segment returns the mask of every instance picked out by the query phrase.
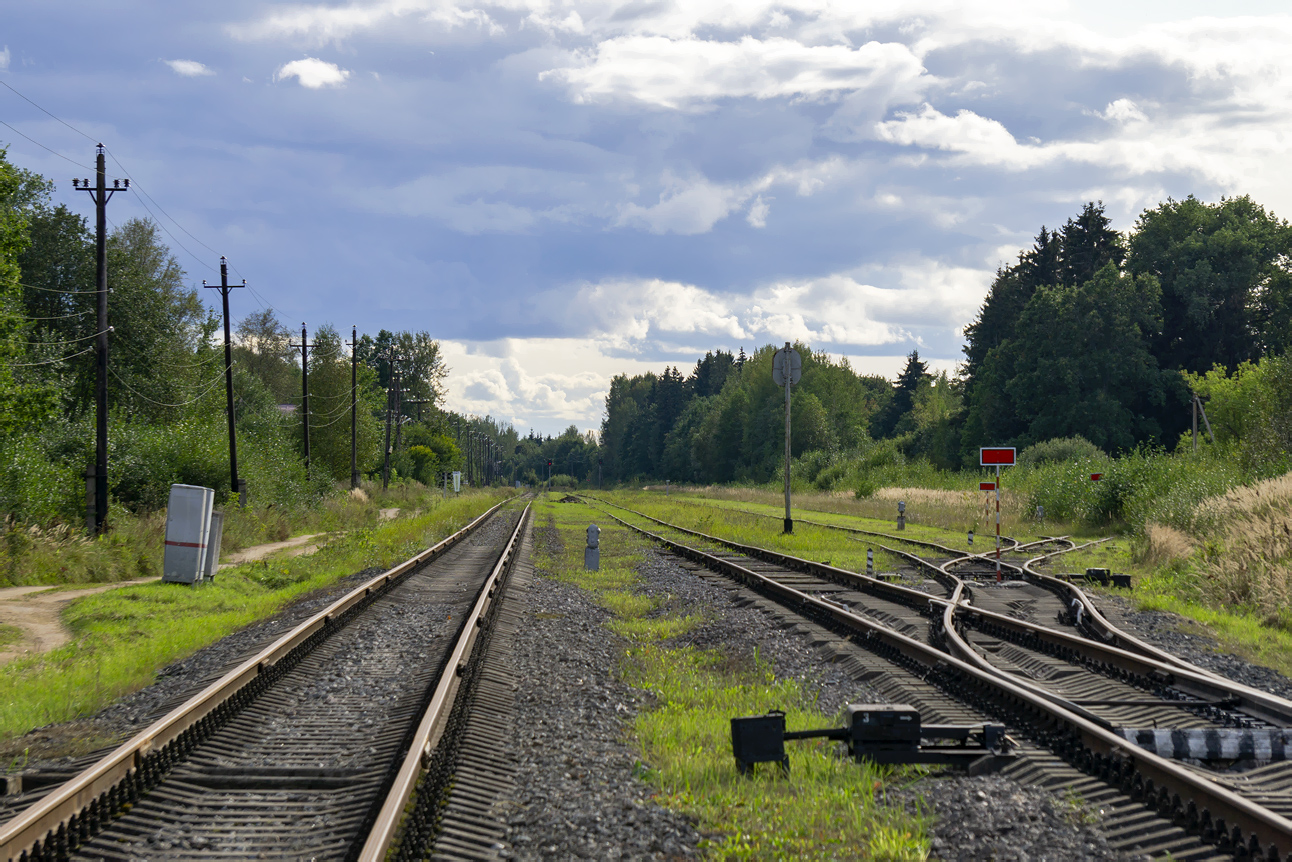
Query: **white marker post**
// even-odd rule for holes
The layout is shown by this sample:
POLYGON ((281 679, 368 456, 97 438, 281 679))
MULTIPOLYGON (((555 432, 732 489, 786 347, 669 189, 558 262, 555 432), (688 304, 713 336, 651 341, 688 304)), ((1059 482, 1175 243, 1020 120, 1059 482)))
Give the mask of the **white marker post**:
MULTIPOLYGON (((985 447, 980 449, 980 466, 996 466, 996 479, 994 483, 996 510, 996 582, 1002 582, 1000 531, 1001 522, 1000 507, 1000 466, 1011 466, 1015 464, 1015 447, 985 447)), ((988 483, 981 483, 980 487, 988 483)))
POLYGON ((793 533, 793 523, 791 513, 791 386, 798 383, 802 374, 801 355, 792 348, 790 342, 786 342, 784 347, 775 353, 773 363, 773 380, 775 384, 785 388, 785 442, 784 465, 784 486, 785 504, 784 533, 789 534, 793 533))

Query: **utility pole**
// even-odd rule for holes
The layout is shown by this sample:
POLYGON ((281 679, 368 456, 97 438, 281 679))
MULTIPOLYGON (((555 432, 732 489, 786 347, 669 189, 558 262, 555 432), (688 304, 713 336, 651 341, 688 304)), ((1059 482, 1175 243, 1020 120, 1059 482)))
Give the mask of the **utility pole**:
POLYGON ((107 428, 108 424, 107 383, 109 340, 106 255, 106 205, 116 191, 129 188, 129 180, 113 180, 113 189, 108 189, 106 182, 105 148, 100 142, 97 146, 95 184, 92 188, 88 179, 73 180, 73 186, 89 193, 96 207, 96 279, 97 325, 95 340, 96 360, 96 454, 94 468, 94 534, 100 534, 104 530, 108 506, 107 428))
MULTIPOLYGON (((397 450, 400 446, 402 434, 402 426, 403 422, 402 409, 403 405, 402 396, 403 391, 402 384, 402 374, 397 364, 394 371, 395 391, 394 389, 395 407, 395 435, 394 448, 397 450)), ((396 361, 402 361, 402 357, 396 357, 396 361)))
POLYGON ((302 341, 297 345, 288 343, 292 347, 297 347, 301 348, 302 366, 302 422, 305 466, 308 478, 310 467, 309 406, 308 373, 308 347, 306 325, 303 321, 301 335, 302 341))
POLYGON ((388 489, 391 453, 391 424, 393 399, 392 386, 395 382, 394 369, 394 360, 393 346, 387 350, 384 357, 387 363, 387 391, 385 445, 382 486, 384 491, 388 489))
MULTIPOLYGON (((227 259, 221 255, 220 262, 221 285, 209 285, 203 280, 203 287, 220 290, 222 301, 222 311, 223 315, 227 414, 229 442, 231 485, 232 490, 239 495, 239 505, 245 507, 247 500, 247 493, 245 482, 238 477, 235 418, 233 390, 231 348, 229 301, 229 291, 239 286, 229 284, 227 259)), ((240 286, 247 287, 245 278, 240 286)))
POLYGON ((357 466, 357 327, 352 326, 352 379, 351 402, 351 445, 350 456, 351 478, 351 489, 359 488, 359 474, 357 466))

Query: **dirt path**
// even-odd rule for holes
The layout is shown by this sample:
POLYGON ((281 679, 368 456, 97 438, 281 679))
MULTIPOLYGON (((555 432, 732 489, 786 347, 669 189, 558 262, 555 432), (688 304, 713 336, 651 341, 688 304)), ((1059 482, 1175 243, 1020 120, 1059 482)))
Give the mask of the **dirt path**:
MULTIPOLYGON (((0 646, 0 667, 18 657, 45 653, 67 643, 72 635, 61 621, 61 611, 74 599, 122 587, 154 582, 160 578, 146 578, 70 589, 41 585, 0 588, 0 625, 14 626, 22 632, 19 640, 0 646)), ((220 568, 258 560, 276 553, 293 556, 308 554, 318 549, 326 539, 326 534, 312 534, 295 537, 284 541, 254 546, 229 554, 220 568)))

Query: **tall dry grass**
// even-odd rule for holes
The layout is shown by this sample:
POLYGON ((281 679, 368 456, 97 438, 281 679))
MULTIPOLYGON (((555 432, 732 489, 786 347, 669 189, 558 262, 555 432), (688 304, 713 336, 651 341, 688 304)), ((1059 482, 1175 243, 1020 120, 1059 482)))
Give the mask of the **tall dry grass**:
POLYGON ((1247 486, 1235 488, 1223 495, 1204 501, 1195 511, 1195 535, 1202 539, 1197 572, 1201 587, 1215 604, 1253 608, 1269 623, 1292 629, 1292 473, 1247 486))

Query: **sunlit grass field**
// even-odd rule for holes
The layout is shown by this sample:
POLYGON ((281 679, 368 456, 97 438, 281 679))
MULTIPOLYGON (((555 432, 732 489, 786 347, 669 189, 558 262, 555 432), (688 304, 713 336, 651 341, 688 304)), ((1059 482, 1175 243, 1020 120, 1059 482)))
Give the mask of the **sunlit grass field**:
POLYGON ((564 546, 557 554, 546 544, 535 559, 540 571, 589 591, 593 599, 613 614, 608 628, 626 639, 619 670, 620 678, 654 696, 655 706, 639 714, 632 729, 641 753, 640 775, 657 789, 657 802, 698 818, 700 831, 714 835, 706 841, 706 855, 716 859, 828 859, 849 858, 920 860, 927 858, 929 817, 913 815, 885 798, 887 789, 916 774, 842 760, 828 743, 793 744, 791 775, 784 779, 775 768, 759 768, 751 779, 738 776, 730 746, 730 718, 784 708, 790 729, 830 726, 840 719, 816 712, 812 693, 798 680, 776 678, 767 664, 756 660, 735 661, 721 651, 685 646, 685 635, 704 623, 703 611, 678 605, 666 597, 646 595, 639 587, 635 566, 642 561, 643 539, 608 520, 591 506, 567 503, 542 503, 536 506, 536 524, 556 527, 564 546), (593 520, 601 526, 601 572, 582 571, 583 532, 593 520))

